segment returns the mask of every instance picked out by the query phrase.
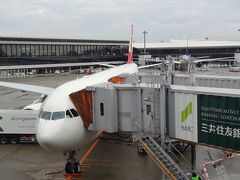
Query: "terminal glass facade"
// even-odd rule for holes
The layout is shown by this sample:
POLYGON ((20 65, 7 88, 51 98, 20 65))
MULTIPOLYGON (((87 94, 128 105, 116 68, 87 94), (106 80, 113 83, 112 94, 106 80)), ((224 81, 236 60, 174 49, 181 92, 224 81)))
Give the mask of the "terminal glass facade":
POLYGON ((43 56, 47 57, 66 56, 75 56, 88 55, 97 56, 118 55, 122 55, 127 52, 127 46, 117 45, 66 45, 50 44, 52 45, 46 44, 0 44, 0 57, 41 57, 43 56))
POLYGON ((126 59, 126 55, 128 51, 128 46, 129 42, 120 40, 103 40, 63 39, 32 38, 0 37, 0 65, 10 65, 31 64, 68 63, 90 62, 107 61, 123 61, 126 59))
MULTIPOLYGON (((190 55, 195 56, 201 56, 218 57, 233 56, 234 53, 239 51, 240 48, 238 47, 216 47, 210 47, 208 48, 189 48, 188 50, 190 55)), ((168 55, 177 56, 181 55, 186 54, 186 49, 184 48, 165 48, 163 49, 157 48, 153 49, 147 49, 147 54, 151 54, 154 57, 159 57, 163 58, 167 56, 168 55)), ((144 50, 142 49, 138 49, 134 52, 136 52, 136 54, 144 54, 144 50)))

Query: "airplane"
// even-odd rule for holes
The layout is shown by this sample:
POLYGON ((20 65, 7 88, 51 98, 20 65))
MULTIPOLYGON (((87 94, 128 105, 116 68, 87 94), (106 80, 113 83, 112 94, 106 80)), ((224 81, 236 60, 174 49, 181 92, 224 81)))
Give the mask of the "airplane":
MULTIPOLYGON (((230 57, 216 58, 209 58, 209 56, 192 57, 189 53, 189 51, 188 44, 185 50, 185 54, 175 58, 171 57, 172 61, 172 62, 175 66, 175 69, 180 70, 187 70, 190 63, 192 63, 193 60, 193 64, 196 64, 196 66, 200 67, 204 64, 208 63, 208 62, 225 61, 234 61, 234 57, 230 57)), ((165 62, 168 63, 168 61, 165 62)))
MULTIPOLYGON (((177 70, 183 71, 188 70, 189 64, 193 63, 195 65, 198 67, 200 67, 204 64, 206 64, 210 62, 224 62, 229 61, 227 62, 235 61, 234 57, 230 57, 214 58, 209 58, 209 56, 195 57, 190 56, 192 55, 184 55, 177 57, 168 56, 167 55, 166 60, 157 58, 154 60, 149 61, 152 62, 159 63, 159 66, 161 63, 165 64, 169 64, 171 60, 171 64, 174 65, 174 69, 177 70)), ((154 63, 153 66, 156 66, 154 63)), ((148 66, 150 66, 149 64, 148 66)))
POLYGON ((230 57, 214 58, 208 58, 207 56, 199 57, 192 57, 190 55, 186 56, 186 57, 187 58, 174 60, 173 58, 172 62, 175 66, 175 69, 180 70, 187 70, 188 68, 188 66, 191 62, 191 60, 194 65, 195 63, 197 67, 201 67, 204 64, 211 62, 214 62, 221 61, 219 62, 223 61, 221 62, 230 61, 235 61, 234 58, 235 57, 230 57))
MULTIPOLYGON (((51 151, 63 151, 66 158, 65 173, 72 174, 79 174, 81 171, 79 161, 77 154, 80 149, 94 140, 99 134, 99 132, 88 131, 88 127, 91 122, 85 123, 82 112, 79 112, 70 97, 71 93, 79 92, 89 86, 107 82, 114 77, 125 74, 133 74, 138 72, 138 69, 147 68, 147 66, 138 67, 133 61, 133 25, 131 25, 128 59, 127 63, 119 66, 107 65, 111 69, 109 69, 74 80, 65 83, 55 89, 53 88, 31 85, 16 83, 0 82, 0 86, 12 88, 20 90, 42 94, 40 99, 31 105, 25 107, 26 110, 33 109, 39 109, 39 113, 36 128, 36 135, 38 143, 45 149, 51 151)), ((83 102, 79 102, 80 106, 83 102)))

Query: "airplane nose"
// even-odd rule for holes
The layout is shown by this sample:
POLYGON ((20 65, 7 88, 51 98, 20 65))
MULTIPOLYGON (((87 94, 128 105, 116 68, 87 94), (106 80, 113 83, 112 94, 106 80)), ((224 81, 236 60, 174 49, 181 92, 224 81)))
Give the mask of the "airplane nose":
POLYGON ((45 120, 41 119, 38 121, 36 133, 37 140, 40 145, 41 146, 45 149, 49 151, 72 151, 73 149, 77 149, 81 147, 82 147, 92 140, 92 133, 89 134, 86 130, 84 126, 82 120, 77 117, 78 118, 67 119, 67 122, 63 119, 55 121, 53 120, 45 120))
POLYGON ((58 130, 51 127, 51 124, 47 122, 44 121, 46 120, 39 120, 39 121, 36 133, 36 137, 39 144, 41 146, 45 149, 49 151, 52 151, 57 150, 56 138, 58 130))
POLYGON ((37 136, 37 140, 38 144, 44 148, 45 149, 49 151, 51 151, 53 149, 52 145, 52 141, 50 136, 42 133, 40 132, 39 132, 35 135, 37 136))
POLYGON ((53 144, 53 140, 50 134, 46 134, 46 131, 45 133, 38 130, 36 134, 37 141, 39 144, 41 146, 45 149, 49 151, 53 150, 54 149, 53 144))

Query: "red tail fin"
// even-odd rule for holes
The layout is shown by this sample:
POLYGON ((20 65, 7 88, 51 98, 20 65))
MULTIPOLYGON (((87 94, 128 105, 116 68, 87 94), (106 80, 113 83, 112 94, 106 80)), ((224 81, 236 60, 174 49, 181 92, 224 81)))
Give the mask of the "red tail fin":
POLYGON ((128 64, 134 63, 133 62, 133 26, 131 23, 130 41, 129 44, 128 59, 127 65, 128 64))

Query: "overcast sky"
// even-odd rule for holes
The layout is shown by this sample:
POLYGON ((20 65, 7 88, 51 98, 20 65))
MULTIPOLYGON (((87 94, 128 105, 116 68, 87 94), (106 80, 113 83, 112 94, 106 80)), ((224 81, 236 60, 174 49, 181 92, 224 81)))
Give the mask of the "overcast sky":
POLYGON ((130 24, 134 23, 134 36, 135 42, 143 42, 143 30, 148 31, 147 38, 147 42, 160 42, 161 40, 180 39, 180 34, 182 34, 182 39, 204 39, 208 36, 210 40, 233 40, 238 41, 240 34, 240 13, 239 9, 240 5, 240 0, 0 0, 0 36, 29 37, 73 38, 84 39, 104 39, 125 40, 129 40, 129 32, 130 24))

